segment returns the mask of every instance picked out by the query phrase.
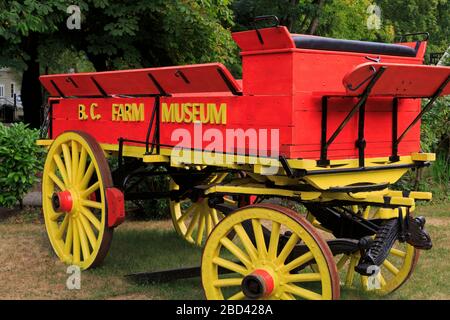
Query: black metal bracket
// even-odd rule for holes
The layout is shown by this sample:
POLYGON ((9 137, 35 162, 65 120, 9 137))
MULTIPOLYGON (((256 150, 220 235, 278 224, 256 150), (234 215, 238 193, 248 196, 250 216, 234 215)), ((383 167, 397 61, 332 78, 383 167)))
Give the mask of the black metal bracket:
POLYGON ((359 151, 359 166, 364 168, 364 160, 365 158, 364 151, 366 144, 364 137, 364 130, 365 104, 371 91, 386 69, 386 67, 382 66, 372 75, 370 80, 363 93, 359 96, 359 100, 327 141, 327 123, 328 103, 328 99, 333 97, 342 98, 355 98, 352 96, 322 96, 322 122, 321 127, 322 131, 321 138, 321 151, 320 160, 316 163, 320 166, 328 166, 330 163, 327 157, 328 149, 353 116, 359 111, 360 115, 358 125, 358 140, 356 141, 356 145, 359 151))
POLYGON ((153 108, 149 125, 147 132, 145 143, 145 149, 146 147, 145 155, 149 155, 153 154, 154 149, 156 148, 156 154, 160 154, 160 100, 161 96, 156 96, 154 106, 153 108), (150 136, 155 123, 155 127, 153 133, 152 141, 150 144, 150 136), (151 143, 151 149, 149 148, 151 143))
POLYGON ((264 41, 262 36, 260 32, 258 27, 256 26, 256 22, 272 20, 274 21, 274 25, 271 27, 278 27, 280 24, 279 18, 277 16, 273 15, 267 15, 263 16, 259 16, 255 17, 251 23, 252 26, 256 32, 258 37, 258 39, 262 46, 264 43, 264 41))
MULTIPOLYGON (((398 151, 398 147, 400 143, 404 138, 408 132, 412 129, 423 116, 427 111, 429 111, 437 99, 446 87, 450 81, 450 76, 448 76, 445 81, 441 84, 425 106, 424 106, 420 112, 403 132, 399 137, 398 134, 398 101, 399 97, 394 99, 393 107, 392 132, 393 130, 392 147, 392 155, 389 159, 393 162, 399 161, 398 151)), ((414 97, 407 97, 410 98, 416 98, 414 97)))

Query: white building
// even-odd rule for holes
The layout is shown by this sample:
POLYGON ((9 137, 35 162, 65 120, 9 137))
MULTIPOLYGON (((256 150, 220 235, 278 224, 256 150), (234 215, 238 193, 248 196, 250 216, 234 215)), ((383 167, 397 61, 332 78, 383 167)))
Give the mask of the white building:
POLYGON ((21 90, 21 78, 19 74, 10 68, 0 68, 0 119, 5 118, 3 113, 4 108, 1 106, 7 105, 14 106, 14 97, 16 97, 16 102, 15 119, 17 119, 23 115, 23 108, 22 108, 20 92, 21 90))

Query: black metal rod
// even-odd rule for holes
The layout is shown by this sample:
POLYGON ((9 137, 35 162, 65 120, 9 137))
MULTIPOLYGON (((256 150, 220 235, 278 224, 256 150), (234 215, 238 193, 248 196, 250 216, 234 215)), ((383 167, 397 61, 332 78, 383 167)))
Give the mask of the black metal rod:
POLYGON ((102 87, 95 79, 95 78, 91 76, 92 77, 90 77, 92 81, 103 97, 107 97, 108 95, 104 89, 102 87))
POLYGON ((405 136, 412 128, 422 117, 424 113, 428 111, 433 105, 436 100, 448 84, 450 81, 450 76, 448 76, 446 80, 442 83, 426 105, 411 123, 403 132, 397 140, 396 138, 396 144, 398 148, 399 143, 402 141, 405 136))
POLYGON ((390 158, 390 160, 395 162, 399 160, 398 155, 398 146, 397 142, 398 134, 398 106, 399 100, 396 96, 393 101, 392 120, 392 155, 390 158))
POLYGON ((242 96, 242 92, 236 90, 235 86, 230 82, 230 79, 229 79, 221 68, 217 68, 217 71, 228 88, 232 94, 238 96, 242 96))
POLYGON ((375 84, 379 79, 386 69, 386 67, 382 66, 377 72, 365 89, 358 102, 353 108, 335 131, 328 141, 327 141, 326 145, 327 149, 330 145, 337 137, 342 130, 354 115, 359 110, 362 105, 364 105, 372 89, 375 84))
POLYGON ((323 95, 322 100, 322 108, 321 129, 321 150, 320 165, 328 165, 327 156, 327 145, 326 147, 327 139, 327 124, 328 102, 328 97, 323 95))
POLYGON ((50 81, 55 89, 62 98, 65 98, 65 95, 64 94, 56 84, 54 81, 55 80, 50 80, 50 81))
POLYGON ((358 139, 356 143, 358 149, 359 167, 364 167, 365 165, 365 150, 366 144, 364 132, 365 126, 365 104, 363 104, 360 108, 359 112, 358 131, 358 139))
MULTIPOLYGON (((150 137, 153 126, 155 116, 156 112, 156 109, 159 108, 159 97, 158 95, 155 99, 154 107, 152 111, 151 117, 148 128, 145 142, 146 154, 149 154, 149 145, 150 137)), ((153 145, 152 143, 152 147, 153 149, 153 145)))

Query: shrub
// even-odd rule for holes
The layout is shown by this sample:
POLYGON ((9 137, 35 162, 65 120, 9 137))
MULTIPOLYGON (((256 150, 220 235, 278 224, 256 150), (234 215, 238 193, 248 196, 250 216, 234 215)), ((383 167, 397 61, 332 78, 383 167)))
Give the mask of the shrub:
POLYGON ((11 207, 20 202, 22 198, 31 188, 37 181, 37 174, 42 168, 44 156, 44 152, 43 148, 36 145, 35 142, 39 137, 38 130, 28 129, 26 124, 20 123, 13 124, 10 126, 6 126, 0 123, 0 206, 7 207, 11 207))

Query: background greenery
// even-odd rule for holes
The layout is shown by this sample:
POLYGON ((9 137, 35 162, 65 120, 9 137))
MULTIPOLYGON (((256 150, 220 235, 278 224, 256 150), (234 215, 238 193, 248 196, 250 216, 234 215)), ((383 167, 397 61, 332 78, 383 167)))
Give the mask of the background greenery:
POLYGON ((25 193, 38 181, 37 173, 42 170, 43 158, 43 148, 36 145, 35 141, 38 139, 38 130, 29 129, 24 123, 17 123, 10 126, 6 126, 0 123, 0 207, 11 207, 20 202, 25 193))
MULTIPOLYGON (((37 0, 1 0, 0 5, 0 66, 12 67, 22 73, 23 78, 21 95, 25 113, 24 118, 31 128, 38 128, 41 122, 40 110, 45 98, 38 79, 39 75, 51 73, 65 73, 72 69, 76 72, 108 70, 210 62, 215 61, 222 62, 239 78, 241 71, 238 49, 231 38, 230 32, 251 28, 253 16, 275 14, 292 32, 334 37, 338 38, 393 42, 396 35, 419 31, 428 31, 431 35, 427 52, 445 52, 449 46, 450 30, 450 1, 446 0, 209 0, 122 0, 77 0, 82 13, 81 30, 70 30, 66 27, 67 7, 73 4, 73 0, 48 0, 44 2, 37 0), (367 18, 373 13, 367 8, 376 3, 382 10, 382 24, 380 30, 367 30, 367 18)), ((422 147, 424 151, 438 151, 438 160, 432 168, 422 173, 424 182, 420 185, 414 174, 406 176, 400 183, 405 188, 430 188, 429 183, 434 184, 443 198, 448 198, 449 180, 450 111, 448 98, 439 100, 436 107, 423 118, 422 147)))

